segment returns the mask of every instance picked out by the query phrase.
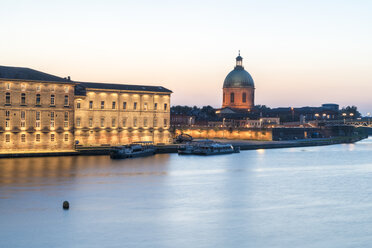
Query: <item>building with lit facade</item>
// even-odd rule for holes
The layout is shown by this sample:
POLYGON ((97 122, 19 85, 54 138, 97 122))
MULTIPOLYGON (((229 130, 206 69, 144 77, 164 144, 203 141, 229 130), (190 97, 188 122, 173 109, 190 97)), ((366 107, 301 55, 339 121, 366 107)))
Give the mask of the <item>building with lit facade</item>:
POLYGON ((223 97, 222 108, 228 108, 250 110, 254 107, 254 95, 255 89, 254 82, 250 74, 244 69, 243 64, 243 59, 240 54, 236 58, 236 65, 234 69, 227 75, 224 81, 223 88, 223 97))
POLYGON ((129 143, 141 141, 152 141, 155 143, 167 143, 171 142, 171 135, 169 131, 170 121, 170 97, 171 91, 162 87, 152 86, 121 85, 115 84, 89 83, 80 83, 76 86, 75 105, 75 140, 79 142, 79 145, 87 146, 128 144, 129 143))
POLYGON ((0 153, 12 152, 43 151, 73 151, 76 143, 85 146, 117 145, 126 144, 137 141, 152 141, 156 143, 169 143, 171 136, 168 130, 170 119, 170 100, 171 90, 158 86, 148 86, 113 84, 75 82, 67 78, 62 78, 26 68, 0 66, 0 153))

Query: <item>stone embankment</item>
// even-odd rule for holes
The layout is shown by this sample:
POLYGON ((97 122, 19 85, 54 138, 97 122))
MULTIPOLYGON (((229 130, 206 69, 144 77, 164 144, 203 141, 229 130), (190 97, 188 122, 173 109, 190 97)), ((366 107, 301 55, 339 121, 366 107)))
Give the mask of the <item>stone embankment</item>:
MULTIPOLYGON (((216 141, 226 143, 230 143, 235 146, 239 146, 241 150, 251 150, 264 149, 285 148, 302 147, 313 146, 321 146, 337 144, 348 143, 354 143, 363 139, 367 137, 357 136, 351 137, 335 137, 331 138, 311 139, 298 140, 284 141, 263 141, 241 140, 232 140, 216 139, 216 141)), ((23 153, 19 152, 9 153, 0 153, 0 158, 32 157, 62 156, 90 155, 109 155, 110 147, 106 146, 104 147, 78 147, 76 151, 50 152, 33 152, 23 153)), ((157 153, 176 153, 179 145, 177 144, 171 144, 167 145, 156 145, 157 153)))

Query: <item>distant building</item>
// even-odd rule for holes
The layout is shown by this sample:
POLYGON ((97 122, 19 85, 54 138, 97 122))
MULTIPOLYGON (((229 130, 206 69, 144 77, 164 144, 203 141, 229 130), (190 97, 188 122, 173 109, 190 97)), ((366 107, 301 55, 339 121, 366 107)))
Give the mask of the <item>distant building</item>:
POLYGON ((0 152, 49 151, 59 151, 74 150, 76 140, 81 145, 115 145, 126 144, 136 141, 153 141, 157 143, 169 143, 171 136, 168 130, 170 123, 170 99, 171 91, 163 87, 152 86, 73 82, 68 78, 62 78, 27 68, 0 66, 0 152))
POLYGON ((224 81, 223 88, 223 99, 222 108, 227 108, 225 107, 234 108, 248 110, 252 109, 254 106, 254 90, 255 92, 254 82, 251 76, 244 68, 242 63, 243 59, 240 54, 236 58, 236 65, 233 71, 230 72, 226 77, 224 81))
POLYGON ((322 108, 325 109, 331 110, 334 111, 339 111, 339 105, 337 104, 329 103, 325 103, 327 104, 322 104, 322 108))
POLYGON ((184 114, 171 113, 171 126, 177 126, 190 125, 194 125, 195 123, 195 116, 188 115, 184 114))

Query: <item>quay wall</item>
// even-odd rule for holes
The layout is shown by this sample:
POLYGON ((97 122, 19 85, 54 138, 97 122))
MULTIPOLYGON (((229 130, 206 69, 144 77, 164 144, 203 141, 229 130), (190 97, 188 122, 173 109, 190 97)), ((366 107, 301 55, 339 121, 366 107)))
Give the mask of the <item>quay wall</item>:
POLYGON ((216 127, 179 127, 175 129, 175 135, 177 136, 181 134, 186 134, 190 135, 194 138, 199 139, 219 139, 242 140, 254 140, 269 141, 273 140, 273 135, 272 129, 264 129, 242 128, 235 128, 235 129, 224 127, 214 128, 216 127))

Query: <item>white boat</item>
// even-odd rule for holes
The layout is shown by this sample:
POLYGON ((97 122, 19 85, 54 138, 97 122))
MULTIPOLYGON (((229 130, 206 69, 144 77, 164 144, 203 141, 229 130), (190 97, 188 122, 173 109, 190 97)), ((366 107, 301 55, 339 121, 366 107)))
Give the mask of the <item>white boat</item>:
POLYGON ((183 155, 195 154, 198 155, 215 155, 222 154, 239 153, 240 151, 240 147, 234 147, 234 146, 230 144, 220 143, 209 140, 201 140, 203 141, 190 142, 184 145, 181 145, 178 150, 178 154, 183 155))
POLYGON ((156 152, 156 148, 154 147, 152 142, 138 142, 125 146, 121 146, 113 147, 110 151, 110 158, 113 159, 120 159, 131 158, 149 156, 154 155, 156 152))

